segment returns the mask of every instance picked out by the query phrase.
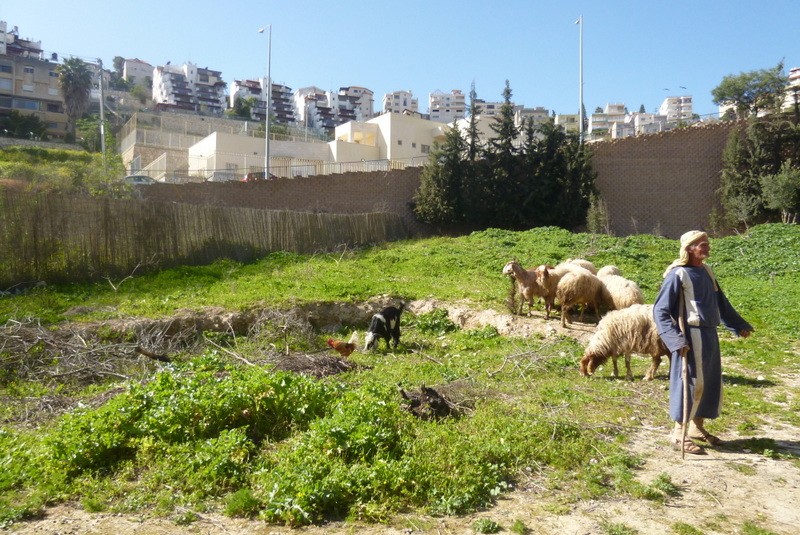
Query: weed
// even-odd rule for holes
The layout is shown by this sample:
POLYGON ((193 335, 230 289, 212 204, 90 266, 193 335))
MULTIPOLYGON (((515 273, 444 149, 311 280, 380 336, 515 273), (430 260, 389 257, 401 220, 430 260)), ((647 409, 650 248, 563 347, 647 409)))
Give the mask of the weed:
POLYGON ((749 521, 747 521, 742 525, 741 532, 744 535, 777 535, 776 533, 770 530, 762 528, 758 526, 754 523, 749 521))
POLYGON ((703 532, 689 524, 682 522, 675 522, 671 527, 671 532, 677 535, 703 535, 703 532))
POLYGON ((487 534, 496 533, 500 532, 502 528, 499 524, 492 520, 487 518, 482 518, 475 521, 472 526, 473 530, 477 533, 487 534))

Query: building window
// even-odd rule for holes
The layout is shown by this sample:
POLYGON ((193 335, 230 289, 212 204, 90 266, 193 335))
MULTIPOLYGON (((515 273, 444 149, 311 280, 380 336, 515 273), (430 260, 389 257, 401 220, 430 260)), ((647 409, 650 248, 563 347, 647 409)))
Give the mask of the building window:
POLYGON ((34 100, 15 98, 13 101, 13 108, 18 109, 31 110, 38 111, 39 107, 38 102, 34 100))
POLYGON ((47 106, 47 110, 48 112, 59 113, 61 112, 60 105, 58 104, 48 103, 47 106))
POLYGON ((0 90, 6 90, 11 91, 13 87, 13 82, 11 79, 5 78, 0 78, 0 90))
POLYGON ((429 154, 430 150, 430 146, 422 143, 420 149, 422 154, 429 154))
POLYGON ((34 72, 34 68, 31 66, 25 66, 24 69, 24 73, 31 74, 35 73, 34 72))
POLYGON ((56 71, 52 71, 52 70, 48 73, 50 77, 58 77, 58 73, 56 71))
POLYGON ((0 73, 12 73, 12 69, 11 65, 0 64, 0 73))
POLYGON ((412 142, 412 148, 416 148, 416 142, 412 142))
POLYGON ((22 90, 25 92, 33 92, 34 90, 34 86, 31 84, 23 84, 22 86, 22 90))
POLYGON ((402 140, 398 140, 397 143, 400 147, 402 144, 402 140))

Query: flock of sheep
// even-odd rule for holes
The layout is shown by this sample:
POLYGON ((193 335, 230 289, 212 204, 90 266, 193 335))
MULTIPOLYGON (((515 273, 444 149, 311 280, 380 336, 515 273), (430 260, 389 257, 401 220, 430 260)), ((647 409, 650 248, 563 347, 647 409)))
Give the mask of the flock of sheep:
POLYGON ((611 357, 613 364, 613 375, 618 376, 617 357, 624 354, 627 380, 633 378, 630 364, 631 354, 651 355, 652 363, 644 379, 650 380, 654 378, 663 356, 669 357, 669 352, 659 337, 653 316, 652 305, 645 305, 642 291, 635 282, 623 277, 616 266, 609 265, 597 270, 591 262, 581 259, 569 259, 555 266, 542 265, 530 270, 525 269, 516 261, 510 261, 503 267, 503 273, 512 279, 513 287, 512 301, 515 313, 522 314, 526 302, 529 314, 536 298, 541 298, 545 304, 545 316, 548 320, 556 301, 560 306, 561 323, 564 328, 570 321, 569 310, 577 306, 581 307, 581 322, 585 310, 590 307, 598 319, 602 312, 607 312, 598 323, 597 328, 586 348, 580 364, 581 375, 590 375, 611 357))

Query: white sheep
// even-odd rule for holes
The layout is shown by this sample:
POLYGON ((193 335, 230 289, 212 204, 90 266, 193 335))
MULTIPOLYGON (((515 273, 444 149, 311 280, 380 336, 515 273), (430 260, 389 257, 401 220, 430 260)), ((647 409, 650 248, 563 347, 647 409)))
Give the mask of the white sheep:
POLYGON ((574 264, 580 266, 589 271, 593 274, 597 275, 597 270, 592 262, 584 259, 576 258, 578 259, 567 259, 564 263, 570 264, 574 264))
POLYGON ((524 303, 528 303, 528 313, 530 314, 533 304, 534 298, 539 297, 544 297, 543 290, 538 283, 535 273, 530 270, 525 270, 517 261, 513 260, 507 263, 502 270, 503 274, 508 275, 512 280, 516 282, 516 293, 521 296, 519 305, 514 312, 521 315, 524 303))
POLYGON ((610 295, 613 304, 613 308, 619 310, 630 306, 634 304, 644 304, 644 296, 638 284, 621 276, 616 266, 604 266, 598 273, 598 277, 605 285, 610 295))
POLYGON ((588 272, 584 273, 575 271, 570 271, 562 276, 556 288, 556 298, 559 302, 561 307, 561 321, 562 327, 566 327, 566 323, 571 321, 569 317, 569 309, 575 305, 587 305, 581 309, 581 322, 585 308, 590 307, 594 309, 596 317, 599 318, 601 306, 608 309, 614 308, 611 297, 602 281, 594 275, 588 272))
POLYGON ((670 353, 659 337, 657 327, 653 318, 653 305, 636 304, 624 309, 608 312, 599 323, 585 350, 584 355, 580 362, 580 374, 588 377, 611 356, 613 363, 613 377, 619 377, 617 359, 619 355, 625 355, 626 377, 629 381, 633 379, 630 362, 632 354, 650 355, 652 359, 651 365, 644 378, 650 380, 654 379, 663 355, 669 358, 670 353))
POLYGON ((599 269, 596 275, 601 278, 608 275, 622 275, 618 267, 613 265, 606 265, 599 269))

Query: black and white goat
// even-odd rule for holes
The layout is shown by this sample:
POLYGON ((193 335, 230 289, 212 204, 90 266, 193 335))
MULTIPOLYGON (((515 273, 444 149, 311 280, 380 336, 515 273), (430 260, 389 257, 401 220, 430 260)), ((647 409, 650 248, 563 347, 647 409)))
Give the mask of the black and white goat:
POLYGON ((383 309, 378 313, 373 315, 370 325, 365 338, 365 351, 369 350, 376 346, 379 338, 384 339, 389 350, 390 344, 390 339, 395 350, 399 342, 400 334, 400 316, 405 306, 405 302, 401 302, 399 307, 389 306, 383 309))

